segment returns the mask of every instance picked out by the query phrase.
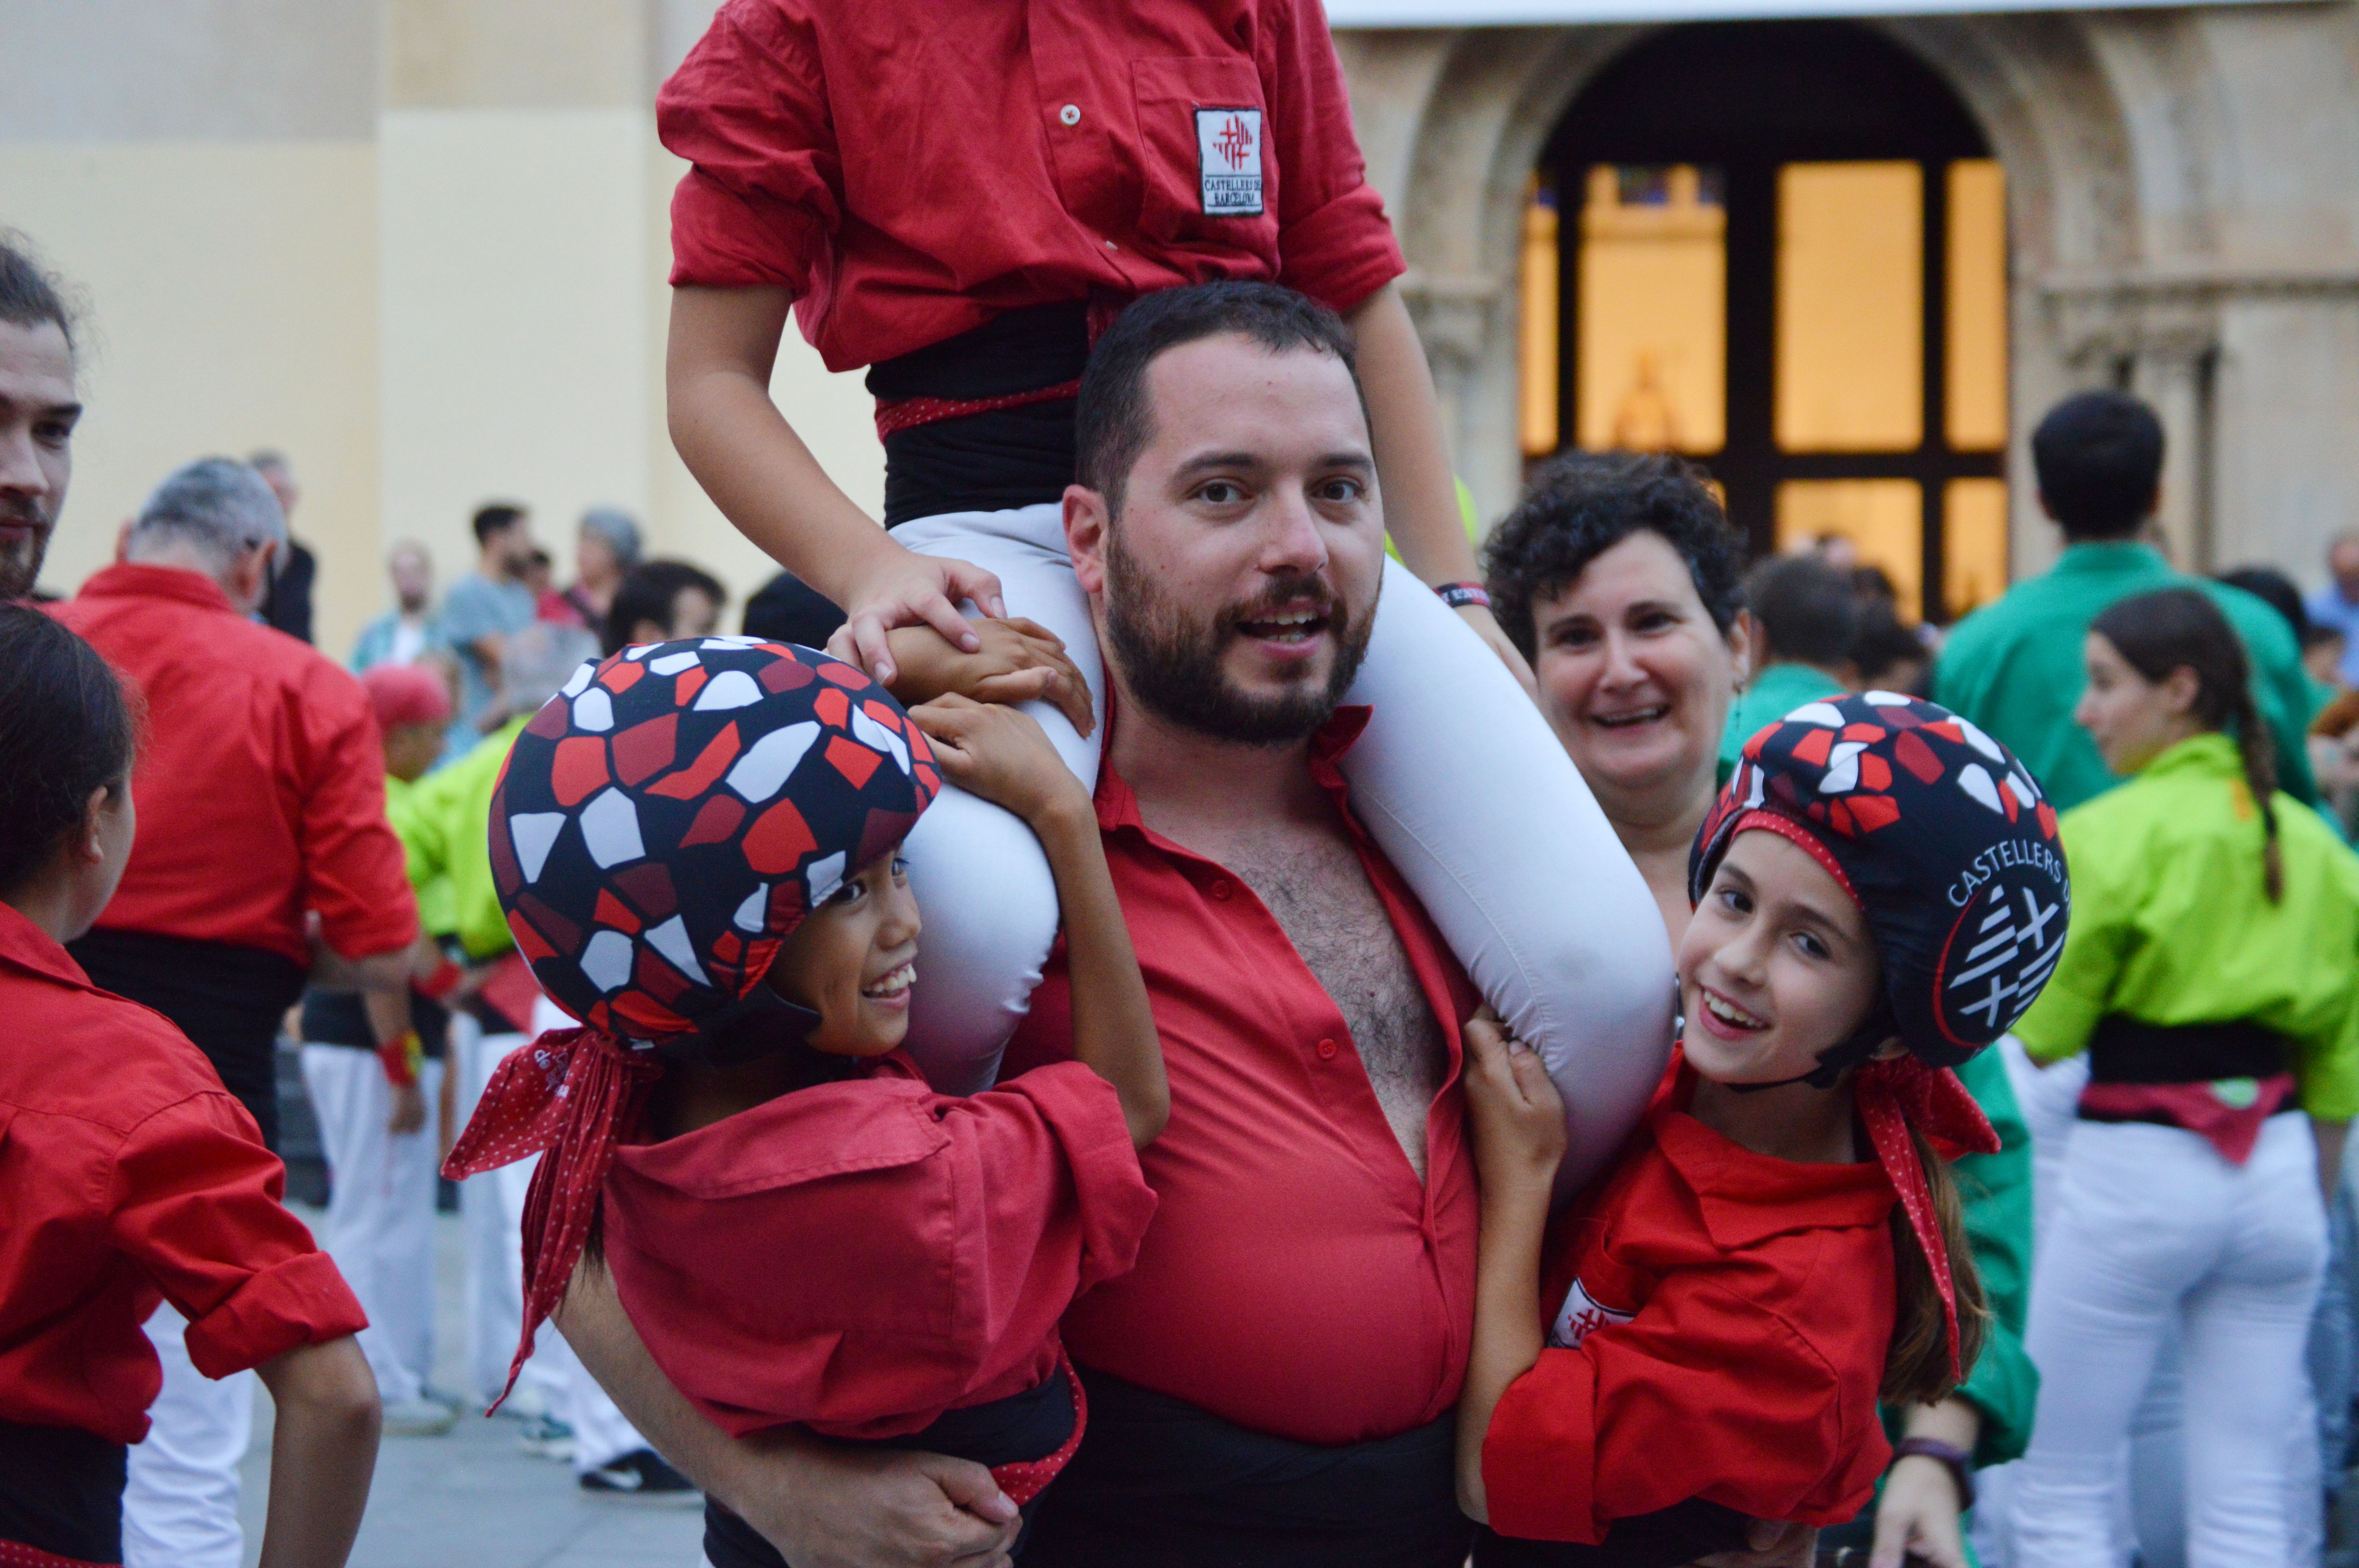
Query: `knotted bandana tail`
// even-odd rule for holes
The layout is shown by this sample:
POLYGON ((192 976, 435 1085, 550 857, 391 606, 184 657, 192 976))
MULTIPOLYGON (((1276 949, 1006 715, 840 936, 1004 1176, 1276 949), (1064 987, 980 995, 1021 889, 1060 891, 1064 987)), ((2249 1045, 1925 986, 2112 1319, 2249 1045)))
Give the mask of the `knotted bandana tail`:
POLYGON ((443 1175, 458 1181, 544 1152, 528 1189, 522 1225, 525 1267, 523 1325, 506 1381, 490 1411, 503 1403, 533 1346, 536 1332, 561 1297, 584 1249, 616 1141, 634 1131, 647 1089, 663 1070, 652 1051, 632 1051, 609 1033, 577 1027, 547 1033, 510 1053, 497 1067, 472 1119, 443 1165, 443 1175))
POLYGON ((1955 1291, 1947 1249, 1927 1176, 1909 1130, 1912 1126, 1924 1135, 1940 1158, 1951 1161, 1965 1153, 1996 1153, 2001 1145, 1985 1115, 1951 1070, 1930 1067, 1910 1056, 1864 1065, 1854 1080, 1855 1107, 1928 1263, 1943 1305, 1953 1382, 1963 1382, 1955 1291))

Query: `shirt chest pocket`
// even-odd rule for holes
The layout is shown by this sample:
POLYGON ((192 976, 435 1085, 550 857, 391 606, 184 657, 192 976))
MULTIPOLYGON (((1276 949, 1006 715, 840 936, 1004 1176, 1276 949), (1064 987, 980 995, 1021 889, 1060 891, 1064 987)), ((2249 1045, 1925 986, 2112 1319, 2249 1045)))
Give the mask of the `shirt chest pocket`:
POLYGON ((1142 194, 1139 232, 1153 241, 1218 258, 1220 275, 1275 277, 1277 265, 1277 207, 1279 169, 1267 143, 1270 128, 1258 75, 1250 59, 1162 58, 1135 61, 1132 67, 1142 194))

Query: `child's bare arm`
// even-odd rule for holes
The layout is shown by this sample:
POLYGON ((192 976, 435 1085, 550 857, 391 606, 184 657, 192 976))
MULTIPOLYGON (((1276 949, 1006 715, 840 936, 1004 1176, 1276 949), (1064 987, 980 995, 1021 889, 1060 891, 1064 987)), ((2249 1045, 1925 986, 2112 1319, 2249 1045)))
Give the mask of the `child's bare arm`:
POLYGON ((1005 615, 995 576, 963 561, 919 556, 895 543, 835 485, 769 399, 768 382, 792 297, 782 287, 720 288, 682 287, 674 290, 666 368, 669 428, 680 457, 718 507, 759 548, 846 610, 849 620, 843 634, 863 666, 889 686, 895 670, 885 633, 896 627, 926 624, 970 653, 981 645, 957 609, 970 598, 988 615, 1005 615))
POLYGON ((1541 1245, 1554 1175, 1566 1144, 1562 1103, 1535 1053, 1510 1037, 1486 1010, 1466 1025, 1464 1077, 1482 1197, 1474 1327, 1466 1379, 1457 1411, 1458 1491, 1462 1509, 1479 1522, 1488 1519, 1482 1467, 1483 1447, 1493 1412, 1508 1388, 1537 1362, 1545 1339, 1538 1300, 1541 1245))
POLYGON ((381 1411, 375 1381, 355 1340, 348 1336, 288 1351, 256 1368, 276 1406, 266 1530, 259 1560, 263 1568, 337 1568, 346 1562, 365 1509, 378 1445, 381 1411))
POLYGON ((1091 691, 1060 638, 1037 622, 1021 617, 967 622, 983 644, 972 654, 955 648, 929 625, 891 631, 886 641, 898 673, 890 687, 904 705, 914 706, 950 694, 982 702, 1011 704, 1038 699, 1052 701, 1084 737, 1095 727, 1091 691))
POLYGON ((954 782, 1022 816, 1043 843, 1058 887, 1067 943, 1075 1056, 1107 1080, 1117 1091, 1136 1146, 1143 1148, 1158 1135, 1169 1117, 1169 1093, 1161 1051, 1146 990, 1103 853, 1090 791, 1066 767, 1035 721, 1016 709, 946 696, 910 712, 933 742, 944 773, 954 782))

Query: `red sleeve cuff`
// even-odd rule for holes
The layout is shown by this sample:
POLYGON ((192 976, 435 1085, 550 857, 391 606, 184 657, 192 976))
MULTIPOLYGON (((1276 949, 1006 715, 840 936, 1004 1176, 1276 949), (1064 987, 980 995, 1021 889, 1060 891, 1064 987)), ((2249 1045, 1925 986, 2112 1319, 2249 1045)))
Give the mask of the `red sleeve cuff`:
POLYGON ((405 881, 399 900, 389 897, 373 908, 321 915, 321 939, 340 957, 354 961, 402 951, 415 943, 420 930, 415 901, 405 881))
POLYGON ((1496 1404, 1482 1446, 1482 1469, 1490 1525, 1496 1533, 1515 1539, 1601 1543, 1605 1532, 1594 1515, 1596 1367, 1592 1360, 1571 1350, 1544 1349, 1534 1368, 1514 1381, 1496 1404))
POLYGON ((670 286, 721 287, 785 287, 799 297, 808 291, 811 263, 825 244, 822 225, 813 214, 777 202, 754 202, 693 166, 675 189, 670 210, 673 255, 670 286))
POLYGON ((365 1314, 332 1261, 324 1252, 313 1251, 294 1256, 252 1276, 211 1312, 187 1325, 186 1340, 192 1363, 207 1378, 217 1379, 263 1364, 293 1348, 355 1334, 368 1325, 365 1314))
POLYGON ((1147 1184, 1116 1091, 1090 1067, 1073 1061, 1040 1066, 998 1087, 1024 1094, 1032 1100, 1058 1139, 1072 1172, 1082 1228, 1083 1249, 1076 1293, 1130 1271, 1158 1199, 1147 1184))
POLYGON ((1280 262, 1278 281, 1319 300, 1347 316, 1378 289, 1406 271, 1406 264, 1375 188, 1364 182, 1284 228, 1279 238, 1280 262))

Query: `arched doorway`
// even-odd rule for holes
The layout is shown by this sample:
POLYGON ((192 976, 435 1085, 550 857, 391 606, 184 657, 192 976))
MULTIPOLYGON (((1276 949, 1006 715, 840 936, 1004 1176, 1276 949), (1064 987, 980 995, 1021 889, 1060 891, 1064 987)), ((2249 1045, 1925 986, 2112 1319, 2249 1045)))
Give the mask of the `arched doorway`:
POLYGON ((1565 446, 1672 449, 1696 456, 1723 485, 1732 517, 1765 552, 1840 535, 1895 579, 1903 611, 1945 621, 2001 592, 2006 581, 2007 294, 2005 184, 1982 131, 1940 76, 1875 30, 1843 21, 1683 26, 1651 33, 1604 66, 1567 111, 1543 150, 1525 234, 1523 449, 1531 457, 1565 446))

